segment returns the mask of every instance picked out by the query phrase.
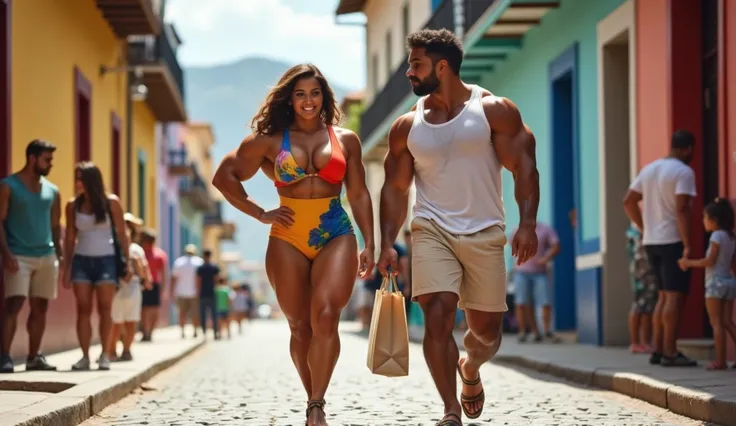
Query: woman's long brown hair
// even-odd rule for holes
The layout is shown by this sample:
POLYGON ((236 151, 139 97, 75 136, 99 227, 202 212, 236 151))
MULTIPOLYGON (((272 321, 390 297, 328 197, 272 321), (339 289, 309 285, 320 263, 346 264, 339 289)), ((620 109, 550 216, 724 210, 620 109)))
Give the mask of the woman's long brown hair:
POLYGON ((104 185, 102 175, 98 167, 93 162, 81 162, 75 166, 75 174, 79 174, 85 193, 75 198, 75 204, 77 209, 81 206, 85 199, 89 201, 97 223, 101 223, 106 220, 108 208, 107 203, 108 203, 107 196, 104 185))
POLYGON ((321 86, 323 97, 323 102, 320 117, 326 125, 335 125, 340 122, 342 114, 339 108, 333 92, 326 79, 318 68, 311 64, 299 64, 287 70, 278 82, 276 86, 271 89, 259 111, 252 120, 251 127, 255 133, 263 135, 272 135, 283 131, 293 124, 295 117, 293 107, 290 103, 292 93, 299 79, 315 77, 321 86))

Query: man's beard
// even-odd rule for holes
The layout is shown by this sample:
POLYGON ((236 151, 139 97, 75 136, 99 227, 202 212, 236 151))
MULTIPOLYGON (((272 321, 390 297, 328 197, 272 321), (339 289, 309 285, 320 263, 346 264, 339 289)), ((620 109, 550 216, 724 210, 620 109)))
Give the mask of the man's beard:
POLYGON ((425 96, 430 94, 434 92, 439 88, 440 82, 435 73, 433 71, 432 75, 427 77, 423 80, 414 79, 413 81, 419 81, 419 84, 412 86, 413 93, 418 96, 425 96))
POLYGON ((50 167, 46 168, 45 169, 35 165, 34 170, 38 175, 46 177, 48 175, 50 171, 50 167))

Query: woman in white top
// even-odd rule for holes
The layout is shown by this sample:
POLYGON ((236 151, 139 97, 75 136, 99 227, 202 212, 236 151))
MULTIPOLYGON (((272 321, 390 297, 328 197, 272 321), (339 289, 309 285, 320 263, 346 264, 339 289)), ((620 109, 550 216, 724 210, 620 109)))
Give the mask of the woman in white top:
POLYGON ((127 255, 129 251, 129 243, 125 231, 122 208, 118 197, 105 192, 102 176, 97 166, 90 162, 82 162, 75 167, 75 188, 78 196, 68 202, 66 208, 66 220, 65 253, 74 254, 64 265, 63 283, 65 288, 73 287, 77 303, 77 336, 84 356, 72 366, 73 370, 90 370, 89 348, 92 335, 91 322, 93 299, 95 299, 99 318, 99 334, 102 338, 103 349, 98 362, 100 371, 109 369, 109 360, 105 352, 106 337, 110 334, 111 323, 111 305, 116 292, 119 276, 126 276, 126 281, 130 279, 130 271, 117 271, 116 252, 112 237, 118 238, 121 252, 127 255))

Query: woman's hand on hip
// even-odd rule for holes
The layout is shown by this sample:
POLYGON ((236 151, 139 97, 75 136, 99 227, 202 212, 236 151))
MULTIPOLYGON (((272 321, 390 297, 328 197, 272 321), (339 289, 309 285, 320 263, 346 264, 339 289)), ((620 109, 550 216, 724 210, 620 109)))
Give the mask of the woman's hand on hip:
POLYGON ((261 223, 268 224, 278 224, 287 228, 294 224, 294 211, 290 208, 285 206, 281 206, 273 210, 263 212, 258 219, 261 223))

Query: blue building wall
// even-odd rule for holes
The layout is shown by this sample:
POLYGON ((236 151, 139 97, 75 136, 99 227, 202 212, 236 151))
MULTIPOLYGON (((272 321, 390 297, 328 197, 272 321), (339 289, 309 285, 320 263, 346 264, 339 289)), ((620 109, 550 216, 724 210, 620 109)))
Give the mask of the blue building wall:
MULTIPOLYGON (((572 276, 562 282, 555 282, 555 326, 563 329, 578 328, 580 341, 600 344, 600 268, 578 271, 574 269, 575 257, 599 252, 600 223, 599 196, 597 23, 625 2, 621 0, 562 0, 559 8, 551 10, 542 20, 540 24, 525 35, 522 48, 510 54, 506 60, 496 65, 493 71, 484 76, 481 84, 495 94, 511 99, 520 109, 523 119, 536 135, 541 197, 538 217, 540 221, 553 225, 570 224, 559 207, 559 197, 566 194, 555 190, 565 167, 572 171, 573 187, 571 196, 577 210, 577 227, 566 262, 572 262, 572 276), (554 106, 564 101, 553 97, 555 72, 561 75, 569 70, 570 54, 573 62, 573 98, 572 158, 560 165, 561 152, 555 157, 552 140, 564 138, 564 133, 552 122, 561 120, 553 115, 554 106)), ((518 225, 519 215, 514 196, 514 185, 512 175, 504 170, 504 199, 509 233, 518 225)), ((514 259, 510 259, 510 247, 507 245, 507 265, 513 267, 514 259)), ((554 281, 563 281, 556 275, 554 281)))

